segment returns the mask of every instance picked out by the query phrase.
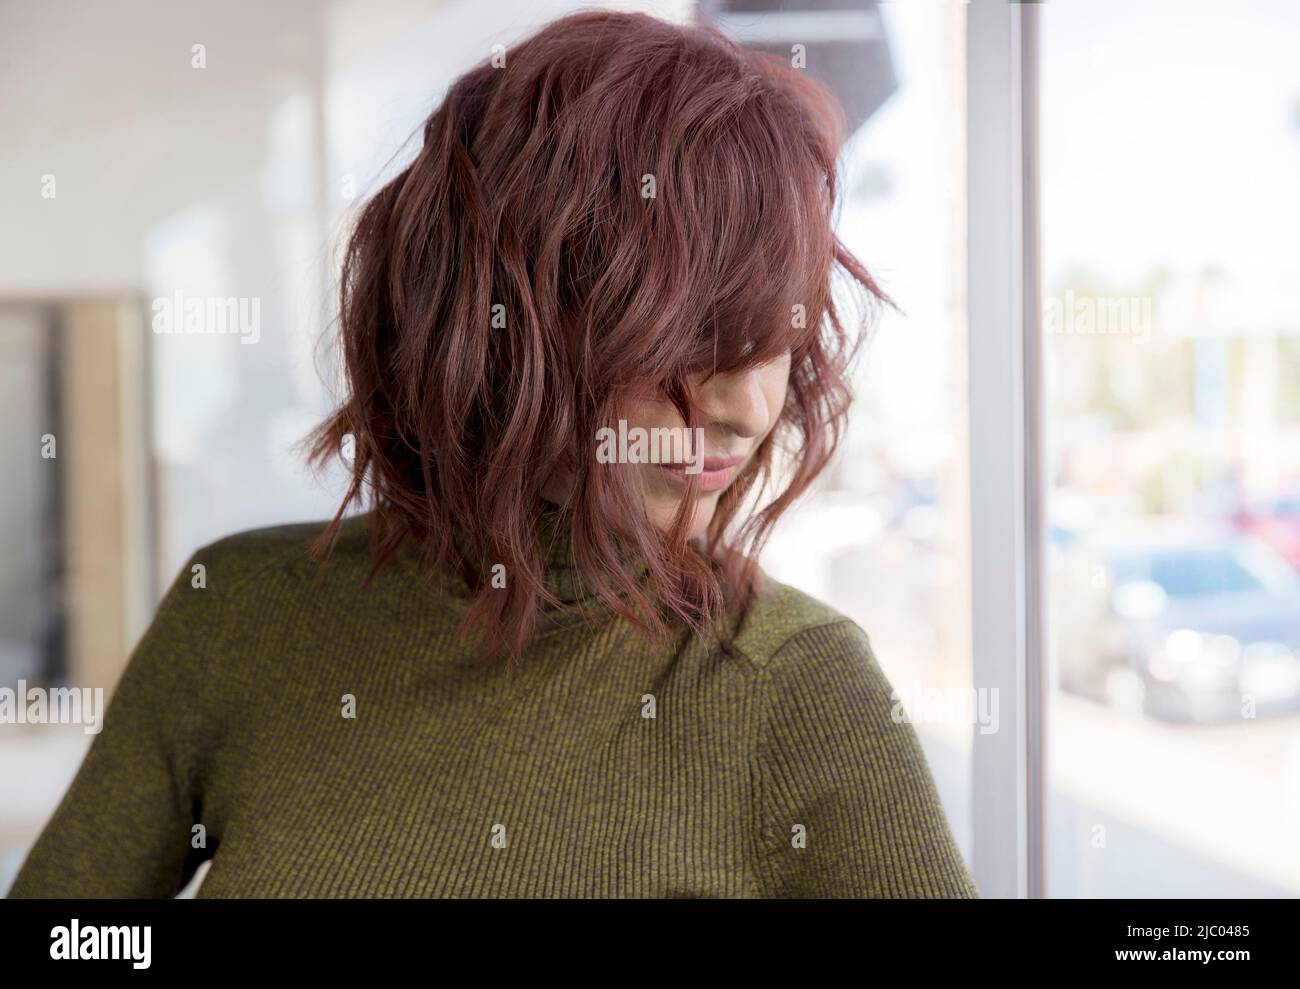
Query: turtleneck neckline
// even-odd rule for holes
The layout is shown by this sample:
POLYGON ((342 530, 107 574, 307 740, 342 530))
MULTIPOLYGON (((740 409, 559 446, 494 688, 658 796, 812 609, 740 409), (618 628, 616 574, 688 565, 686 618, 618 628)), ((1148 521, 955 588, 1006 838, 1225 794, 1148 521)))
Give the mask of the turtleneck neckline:
MULTIPOLYGON (((543 583, 549 592, 563 604, 559 606, 540 601, 543 613, 554 613, 566 610, 563 606, 577 606, 586 611, 595 608, 608 608, 578 566, 573 554, 570 516, 563 508, 546 501, 538 520, 537 533, 543 583)), ((643 579, 646 571, 644 562, 638 553, 630 549, 623 549, 621 556, 625 569, 637 580, 643 579)), ((459 574, 452 572, 447 575, 451 586, 460 596, 468 596, 471 591, 459 574)), ((401 551, 413 560, 419 560, 420 548, 409 537, 401 551)), ((463 550, 468 542, 459 529, 453 533, 453 539, 463 550)), ((486 561, 482 571, 491 577, 491 568, 496 561, 486 561)), ((507 571, 504 576, 508 582, 512 575, 507 571)))
MULTIPOLYGON (((549 502, 544 502, 538 525, 539 548, 543 567, 544 582, 548 590, 564 603, 585 605, 600 602, 598 595, 580 569, 573 554, 571 518, 562 508, 549 502)), ((624 548, 619 556, 625 569, 635 580, 645 575, 645 565, 639 554, 630 549, 624 548)))
MULTIPOLYGON (((617 615, 615 608, 599 595, 578 566, 572 552, 571 517, 563 508, 546 501, 538 519, 537 531, 543 584, 558 603, 538 601, 538 632, 558 629, 582 622, 602 621, 617 615)), ((447 570, 428 575, 421 564, 422 550, 409 536, 398 549, 398 558, 404 560, 420 578, 430 577, 448 593, 466 602, 471 596, 472 590, 457 570, 447 570)), ((641 555, 633 549, 624 547, 621 554, 623 565, 634 581, 644 588, 647 580, 647 567, 641 555)), ((371 511, 351 518, 351 524, 368 524, 371 511)), ((458 530, 452 534, 458 546, 464 547, 465 541, 458 530)), ((730 621, 730 606, 727 615, 720 615, 717 620, 725 625, 730 621)), ((490 581, 492 561, 482 570, 490 581)), ((512 579, 507 570, 506 581, 512 579)))

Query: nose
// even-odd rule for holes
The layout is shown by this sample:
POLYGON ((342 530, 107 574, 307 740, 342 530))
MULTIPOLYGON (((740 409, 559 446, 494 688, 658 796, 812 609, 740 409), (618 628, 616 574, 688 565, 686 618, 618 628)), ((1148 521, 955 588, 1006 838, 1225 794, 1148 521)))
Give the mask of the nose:
POLYGON ((757 368, 732 373, 715 375, 703 384, 697 398, 698 408, 707 426, 722 428, 739 437, 752 438, 764 435, 769 427, 769 410, 761 384, 761 378, 757 368))

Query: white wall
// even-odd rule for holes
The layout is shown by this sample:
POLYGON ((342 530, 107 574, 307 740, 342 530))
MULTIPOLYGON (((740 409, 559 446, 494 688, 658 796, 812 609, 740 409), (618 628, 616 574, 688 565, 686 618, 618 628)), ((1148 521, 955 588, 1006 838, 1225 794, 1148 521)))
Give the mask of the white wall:
MULTIPOLYGON (((329 409, 330 351, 320 344, 331 315, 337 236, 357 195, 363 197, 400 164, 403 147, 454 77, 489 55, 494 43, 508 43, 577 6, 565 0, 468 2, 346 0, 213 3, 198 0, 26 3, 9 0, 0 11, 0 299, 119 292, 145 299, 210 296, 257 300, 261 328, 255 345, 232 335, 152 335, 154 447, 159 466, 160 579, 167 582, 195 547, 232 531, 265 524, 323 517, 333 511, 340 487, 308 477, 289 448, 329 409), (205 45, 206 68, 192 67, 195 44, 205 45)), ((682 19, 692 5, 677 2, 610 5, 682 19)))

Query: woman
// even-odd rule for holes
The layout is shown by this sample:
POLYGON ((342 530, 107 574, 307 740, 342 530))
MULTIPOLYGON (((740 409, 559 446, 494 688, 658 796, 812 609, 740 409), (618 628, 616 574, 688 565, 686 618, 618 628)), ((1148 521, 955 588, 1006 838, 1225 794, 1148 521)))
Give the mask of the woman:
POLYGON ((102 732, 14 884, 14 896, 169 896, 212 860, 198 896, 975 896, 911 725, 895 720, 891 691, 863 631, 836 611, 762 575, 752 559, 772 525, 829 461, 847 409, 846 368, 856 346, 847 307, 884 300, 868 273, 837 241, 830 226, 841 125, 832 100, 800 71, 705 31, 630 14, 586 13, 562 20, 460 79, 426 123, 419 156, 364 207, 346 253, 340 319, 347 396, 313 438, 316 461, 342 454, 352 485, 334 521, 239 533, 198 551, 175 582, 122 677, 102 732))

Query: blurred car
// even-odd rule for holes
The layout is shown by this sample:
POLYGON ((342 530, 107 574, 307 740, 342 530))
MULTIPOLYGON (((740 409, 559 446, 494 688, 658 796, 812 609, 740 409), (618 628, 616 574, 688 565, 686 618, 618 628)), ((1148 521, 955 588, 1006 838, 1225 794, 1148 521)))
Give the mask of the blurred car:
POLYGON ((1300 494, 1246 506, 1235 516, 1235 521, 1240 530, 1259 539, 1275 550, 1295 568, 1300 571, 1300 494))
POLYGON ((1281 556, 1256 539, 1228 531, 1162 536, 1140 530, 1131 538, 1078 546, 1093 578, 1070 592, 1075 623, 1057 641, 1057 674, 1062 688, 1118 706, 1127 706, 1168 721, 1217 722, 1300 711, 1300 578, 1281 556))

